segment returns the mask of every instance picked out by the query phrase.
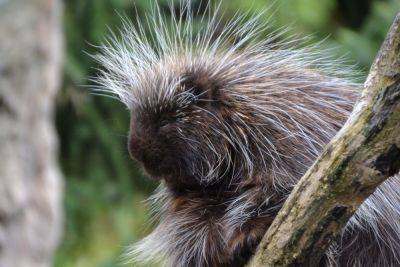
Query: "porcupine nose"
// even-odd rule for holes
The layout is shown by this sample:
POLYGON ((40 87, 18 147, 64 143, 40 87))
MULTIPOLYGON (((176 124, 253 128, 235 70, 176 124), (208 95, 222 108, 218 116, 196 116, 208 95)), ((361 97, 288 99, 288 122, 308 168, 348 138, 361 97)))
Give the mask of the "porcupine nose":
POLYGON ((155 151, 157 146, 153 143, 150 137, 139 136, 132 134, 131 134, 129 138, 128 147, 129 152, 131 157, 137 160, 146 165, 152 165, 150 164, 156 160, 154 159, 157 155, 156 151, 155 151))
POLYGON ((163 154, 159 142, 158 143, 157 138, 154 134, 144 131, 139 131, 136 129, 131 129, 131 131, 128 142, 128 148, 130 156, 134 159, 138 161, 142 164, 146 171, 154 176, 160 176, 160 166, 163 161, 163 154))

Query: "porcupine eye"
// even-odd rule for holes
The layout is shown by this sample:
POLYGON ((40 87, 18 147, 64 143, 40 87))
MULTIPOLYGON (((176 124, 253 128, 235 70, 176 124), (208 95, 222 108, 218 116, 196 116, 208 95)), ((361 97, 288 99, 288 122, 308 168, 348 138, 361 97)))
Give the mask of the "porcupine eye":
POLYGON ((176 116, 175 112, 169 111, 167 111, 160 115, 157 122, 156 122, 158 126, 159 129, 163 129, 164 128, 172 123, 176 122, 177 119, 176 116))
POLYGON ((194 96, 194 103, 201 107, 208 107, 217 108, 223 99, 220 89, 220 85, 215 82, 205 73, 199 71, 196 74, 192 73, 188 73, 183 76, 183 80, 182 85, 185 89, 190 91, 194 96))

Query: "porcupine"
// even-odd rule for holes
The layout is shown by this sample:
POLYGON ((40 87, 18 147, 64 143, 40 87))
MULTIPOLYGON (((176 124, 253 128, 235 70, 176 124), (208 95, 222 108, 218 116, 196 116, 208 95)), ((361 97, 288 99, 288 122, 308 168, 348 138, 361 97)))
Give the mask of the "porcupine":
MULTIPOLYGON (((158 225, 151 234, 133 247, 130 253, 136 260, 147 262, 157 259, 170 266, 243 266, 249 259, 293 187, 347 119, 362 87, 351 79, 353 71, 331 56, 326 56, 320 45, 308 46, 297 45, 298 39, 285 39, 281 33, 274 32, 263 38, 267 23, 261 23, 258 16, 237 15, 227 23, 223 23, 217 9, 200 15, 181 2, 179 11, 171 7, 171 20, 166 20, 157 4, 145 21, 151 32, 146 35, 143 24, 134 25, 125 20, 120 38, 113 35, 95 58, 104 66, 96 80, 100 85, 97 90, 116 97, 128 107, 131 117, 128 147, 131 156, 139 162, 150 177, 160 181, 160 186, 150 200, 158 225), (199 29, 194 30, 194 19, 200 20, 199 29)), ((398 177, 392 177, 378 188, 363 204, 352 218, 339 238, 328 250, 320 264, 331 266, 400 266, 400 182, 398 177)))

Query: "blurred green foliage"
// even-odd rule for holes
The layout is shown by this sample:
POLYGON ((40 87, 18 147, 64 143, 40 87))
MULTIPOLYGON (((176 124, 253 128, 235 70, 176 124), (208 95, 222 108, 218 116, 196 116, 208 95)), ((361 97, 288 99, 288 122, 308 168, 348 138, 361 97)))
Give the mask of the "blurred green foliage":
MULTIPOLYGON (((126 148, 127 135, 129 123, 129 113, 123 105, 114 100, 90 94, 88 77, 95 75, 97 66, 87 54, 96 54, 96 45, 100 44, 109 33, 109 29, 117 31, 121 23, 119 13, 136 20, 135 14, 142 15, 151 8, 152 0, 66 0, 64 21, 66 40, 65 67, 63 87, 57 101, 57 127, 61 142, 61 154, 60 159, 66 182, 65 208, 66 212, 64 239, 55 259, 55 265, 60 267, 115 266, 120 265, 120 256, 126 246, 144 235, 152 229, 148 224, 148 210, 143 201, 155 187, 155 183, 144 178, 137 165, 130 160, 126 148)), ((345 55, 366 73, 395 15, 400 9, 400 0, 294 0, 275 1, 259 0, 224 0, 221 5, 227 19, 237 12, 254 12, 272 6, 262 19, 270 19, 272 30, 288 25, 297 33, 304 35, 314 34, 316 40, 327 38, 327 46, 336 46, 338 55, 345 55)), ((160 4, 168 13, 168 0, 162 0, 160 4)), ((194 5, 198 5, 200 1, 192 0, 194 5)))

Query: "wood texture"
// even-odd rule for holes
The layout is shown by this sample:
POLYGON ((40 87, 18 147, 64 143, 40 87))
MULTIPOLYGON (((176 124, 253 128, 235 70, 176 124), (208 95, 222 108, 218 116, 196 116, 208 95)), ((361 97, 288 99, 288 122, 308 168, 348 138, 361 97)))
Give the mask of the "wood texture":
POLYGON ((262 240, 249 266, 316 266, 324 252, 334 238, 338 235, 349 219, 366 198, 386 179, 399 172, 400 166, 400 14, 398 14, 371 68, 367 79, 364 85, 362 96, 344 127, 328 145, 323 153, 298 183, 262 240))

